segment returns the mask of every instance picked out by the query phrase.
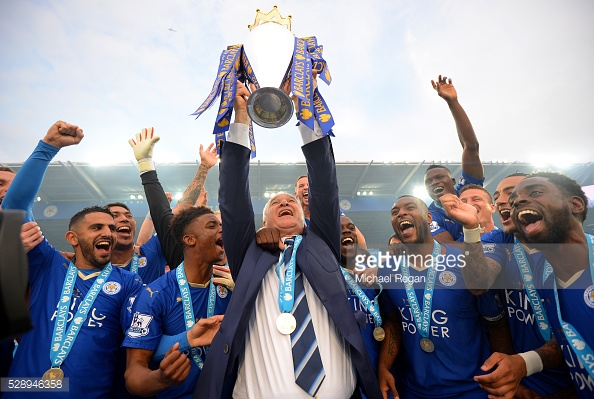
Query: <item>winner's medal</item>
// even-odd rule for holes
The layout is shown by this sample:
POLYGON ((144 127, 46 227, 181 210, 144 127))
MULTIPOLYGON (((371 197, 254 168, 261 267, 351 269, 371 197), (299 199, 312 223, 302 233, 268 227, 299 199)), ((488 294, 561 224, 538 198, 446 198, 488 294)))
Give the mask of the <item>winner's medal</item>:
MULTIPOLYGON (((421 308, 412 284, 405 284, 406 295, 411 308, 417 330, 421 336, 420 345, 421 349, 426 353, 432 353, 435 349, 434 343, 429 339, 430 327, 430 318, 432 306, 433 294, 435 282, 436 270, 434 262, 441 252, 441 246, 434 240, 433 244, 432 261, 427 273, 427 278, 425 282, 425 286, 423 296, 423 308, 421 308)), ((409 266, 406 260, 402 266, 402 273, 405 281, 410 281, 409 266)))
POLYGON ((430 339, 426 338, 422 338, 420 341, 420 346, 423 351, 427 353, 432 353, 435 349, 435 347, 433 343, 430 339))
POLYGON ((43 374, 42 379, 43 380, 63 380, 64 376, 64 372, 58 367, 52 367, 43 374))
POLYGON ((385 332, 383 328, 381 327, 376 327, 373 331, 373 335, 375 340, 378 341, 383 341, 385 337, 385 332))
POLYGON ((374 327, 373 336, 376 341, 382 341, 385 337, 385 330, 381 327, 382 321, 378 304, 378 298, 382 291, 382 284, 376 283, 379 287, 379 292, 373 301, 369 299, 352 276, 351 275, 352 272, 346 270, 346 269, 342 267, 340 268, 346 283, 352 291, 373 317, 374 327))
POLYGON ((278 330, 281 334, 286 335, 293 333, 296 327, 296 319, 292 314, 288 313, 281 313, 277 319, 276 324, 278 330))

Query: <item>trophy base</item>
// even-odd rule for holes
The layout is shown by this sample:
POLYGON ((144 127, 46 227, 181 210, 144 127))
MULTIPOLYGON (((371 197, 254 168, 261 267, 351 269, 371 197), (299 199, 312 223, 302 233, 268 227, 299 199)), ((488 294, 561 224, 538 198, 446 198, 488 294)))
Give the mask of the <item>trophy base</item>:
POLYGON ((277 128, 286 124, 291 118, 294 111, 293 101, 285 92, 277 88, 269 87, 263 87, 253 92, 249 98, 247 104, 247 111, 252 121, 260 126, 267 128, 277 128))

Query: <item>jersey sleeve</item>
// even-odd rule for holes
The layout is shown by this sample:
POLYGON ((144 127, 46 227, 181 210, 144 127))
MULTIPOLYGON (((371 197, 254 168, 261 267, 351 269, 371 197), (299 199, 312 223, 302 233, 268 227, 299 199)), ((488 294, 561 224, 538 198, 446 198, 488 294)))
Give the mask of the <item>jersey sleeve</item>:
POLYGON ((505 317, 505 312, 503 306, 495 289, 491 289, 485 293, 481 295, 477 296, 477 305, 479 312, 485 320, 492 322, 498 321, 505 317))
POLYGON ((40 140, 38 145, 15 176, 13 181, 10 186, 2 203, 2 208, 6 210, 13 209, 23 210, 27 212, 24 222, 28 222, 34 220, 32 212, 32 207, 36 196, 41 186, 45 172, 51 160, 58 153, 59 149, 40 140))
POLYGON ((430 208, 430 212, 432 216, 432 221, 429 226, 432 236, 434 236, 438 234, 443 232, 447 232, 447 228, 446 230, 444 221, 445 222, 440 212, 438 212, 431 209, 430 208))
POLYGON ((163 316, 161 296, 161 292, 153 291, 153 286, 150 285, 143 288, 137 296, 132 307, 131 321, 127 329, 122 346, 125 347, 143 349, 154 351, 158 348, 162 333, 163 316))
POLYGON ((133 306, 135 301, 137 297, 140 293, 143 287, 143 282, 139 275, 130 273, 126 273, 124 274, 126 281, 125 280, 126 292, 126 301, 120 312, 120 322, 124 332, 131 325, 132 317, 133 306))
POLYGON ((455 188, 458 193, 459 193, 461 189, 465 186, 469 184, 474 184, 478 185, 482 187, 484 183, 485 179, 484 178, 480 179, 469 175, 462 171, 462 173, 458 183, 456 184, 455 188))

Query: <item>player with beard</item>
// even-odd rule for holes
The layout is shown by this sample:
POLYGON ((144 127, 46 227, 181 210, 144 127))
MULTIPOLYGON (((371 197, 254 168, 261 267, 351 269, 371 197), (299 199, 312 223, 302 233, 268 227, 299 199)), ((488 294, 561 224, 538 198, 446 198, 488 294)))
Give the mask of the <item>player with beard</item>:
POLYGON ((462 157, 462 177, 457 185, 449 169, 442 165, 430 165, 425 173, 424 182, 427 192, 433 201, 428 208, 432 214, 431 233, 439 243, 446 243, 458 240, 462 234, 462 226, 447 217, 440 203, 441 196, 448 193, 457 195, 462 187, 467 184, 476 184, 482 186, 484 181, 484 173, 479 154, 479 143, 468 116, 458 101, 457 93, 452 83, 452 79, 440 75, 435 83, 432 79, 431 83, 438 95, 444 99, 449 107, 455 122, 459 140, 463 148, 462 157))
MULTIPOLYGON (((22 337, 8 376, 13 378, 46 379, 68 378, 69 390, 55 393, 57 397, 102 397, 113 395, 117 351, 121 343, 123 331, 132 319, 127 308, 143 285, 138 276, 111 266, 110 261, 113 248, 116 242, 115 223, 109 210, 103 207, 89 207, 72 216, 65 239, 73 246, 75 257, 71 263, 66 259, 45 240, 29 251, 30 315, 35 328, 22 337)), ((49 162, 61 148, 79 143, 83 137, 82 130, 74 125, 59 121, 54 124, 15 177, 3 203, 5 209, 20 209, 28 211, 28 218, 32 217, 31 208, 49 162)), ((36 392, 8 391, 3 397, 17 397, 38 396, 36 392)))
POLYGON ((584 233, 583 224, 587 214, 587 198, 578 183, 564 174, 555 172, 534 172, 517 184, 510 197, 511 217, 516 227, 518 235, 528 243, 541 251, 554 272, 547 275, 541 291, 552 331, 561 347, 579 398, 592 398, 594 394, 594 331, 591 326, 594 315, 594 236, 584 233))
MULTIPOLYGON (((498 212, 502 218, 503 229, 494 231, 490 234, 479 236, 483 246, 484 258, 469 256, 463 274, 466 284, 476 296, 482 294, 489 288, 497 292, 505 308, 509 323, 513 347, 507 354, 495 352, 485 363, 481 371, 491 373, 484 375, 477 375, 476 379, 490 394, 508 397, 528 398, 535 396, 575 397, 575 393, 557 341, 551 334, 550 326, 542 306, 532 306, 541 302, 534 281, 541 282, 544 268, 544 259, 541 253, 524 245, 526 240, 518 236, 514 242, 515 227, 509 216, 510 205, 507 201, 516 184, 524 179, 525 174, 514 174, 503 179, 498 185, 495 193, 498 212)), ((448 215, 454 219, 464 223, 458 214, 466 211, 470 215, 469 220, 474 222, 479 220, 472 212, 471 208, 463 206, 461 200, 452 195, 442 196, 442 203, 448 215)))
POLYGON ((439 394, 441 398, 483 398, 487 395, 473 378, 479 372, 482 362, 491 354, 483 320, 484 313, 479 311, 481 302, 465 288, 461 272, 465 260, 458 248, 439 244, 432 236, 429 228, 432 218, 425 203, 413 196, 401 196, 396 201, 391 211, 393 228, 401 243, 395 252, 400 256, 395 264, 378 270, 378 277, 385 281, 392 281, 386 290, 385 306, 382 310, 386 338, 381 344, 378 368, 378 379, 385 398, 390 391, 395 397, 399 392, 401 398, 426 398, 439 394), (398 393, 390 368, 400 352, 399 364, 406 366, 397 368, 398 393))

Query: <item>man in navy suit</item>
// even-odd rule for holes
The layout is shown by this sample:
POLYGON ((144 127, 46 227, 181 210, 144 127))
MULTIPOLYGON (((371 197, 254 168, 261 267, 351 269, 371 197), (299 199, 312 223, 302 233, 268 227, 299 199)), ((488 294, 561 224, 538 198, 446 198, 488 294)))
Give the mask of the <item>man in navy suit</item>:
POLYGON ((296 237, 296 274, 302 273, 303 286, 325 375, 315 392, 310 392, 296 384, 290 335, 277 325, 282 299, 279 295, 279 286, 289 275, 282 266, 286 266, 277 253, 267 252, 256 244, 254 215, 249 190, 249 164, 248 117, 245 106, 250 93, 239 81, 234 107, 237 114, 221 153, 219 200, 223 223, 223 239, 231 271, 236 287, 219 332, 214 339, 195 391, 194 398, 310 398, 315 395, 322 398, 349 398, 358 396, 357 383, 361 386, 368 398, 382 398, 381 393, 356 320, 348 301, 344 280, 339 268, 340 246, 340 226, 336 170, 329 137, 323 137, 318 125, 314 131, 300 124, 299 129, 305 144, 302 148, 308 168, 311 224, 304 228, 303 211, 292 194, 278 194, 269 201, 264 210, 264 225, 279 228, 281 237, 301 236, 302 240, 296 237))

